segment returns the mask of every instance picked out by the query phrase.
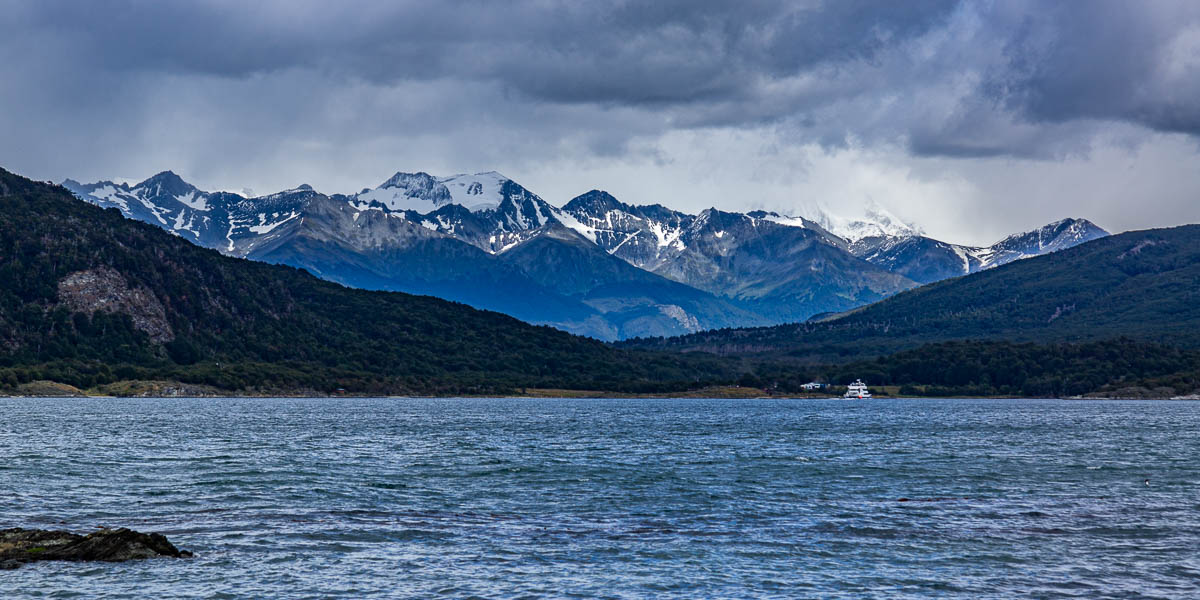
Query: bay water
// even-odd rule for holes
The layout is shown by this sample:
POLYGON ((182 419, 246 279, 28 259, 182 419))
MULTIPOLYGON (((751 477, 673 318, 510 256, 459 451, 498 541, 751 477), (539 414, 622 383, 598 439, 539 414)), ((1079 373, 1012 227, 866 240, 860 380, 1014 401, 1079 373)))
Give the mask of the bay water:
POLYGON ((0 573, 0 598, 516 598, 1195 598, 1200 590, 1200 402, 1052 400, 322 399, 35 399, 0 399, 0 525, 87 531, 102 525, 162 533, 197 556, 112 564, 43 562, 0 573))

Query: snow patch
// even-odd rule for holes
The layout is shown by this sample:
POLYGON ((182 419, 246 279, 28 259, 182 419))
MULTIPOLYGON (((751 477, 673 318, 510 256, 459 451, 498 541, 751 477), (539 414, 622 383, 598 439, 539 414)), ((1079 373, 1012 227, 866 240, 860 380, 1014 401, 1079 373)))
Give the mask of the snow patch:
POLYGON ((767 213, 762 219, 764 220, 791 227, 806 228, 806 221, 804 218, 781 215, 774 213, 767 213))
POLYGON ((99 200, 107 202, 116 206, 124 213, 129 213, 129 208, 126 199, 122 196, 122 192, 113 186, 107 184, 88 193, 88 195, 99 200))
POLYGON ((210 210, 206 200, 206 196, 194 190, 186 194, 174 196, 176 200, 188 207, 198 211, 206 211, 210 210))
POLYGON ((659 248, 664 248, 675 244, 680 250, 684 248, 682 241, 679 239, 683 231, 678 229, 671 230, 656 222, 650 222, 650 230, 655 236, 657 240, 657 244, 659 248))
POLYGON ((168 212, 138 195, 133 196, 144 206, 148 209, 153 216, 164 226, 168 225, 167 221, 163 218, 162 213, 168 212))
POLYGON ((597 242, 597 233, 596 229, 585 225, 572 215, 564 211, 556 209, 552 209, 552 213, 555 218, 565 226, 579 233, 594 243, 597 242))
POLYGON ((270 232, 279 226, 299 216, 298 212, 292 211, 288 217, 273 223, 266 223, 266 214, 259 214, 260 221, 258 225, 251 226, 247 229, 256 234, 265 234, 270 232))
POLYGON ((474 174, 461 174, 438 178, 438 182, 446 186, 451 195, 453 203, 461 205, 473 212, 495 209, 499 207, 503 198, 501 192, 503 184, 510 179, 494 171, 474 174))
POLYGON ((970 263, 970 255, 966 249, 957 245, 949 245, 963 263, 963 273, 967 274, 971 272, 970 263))
POLYGON ((409 196, 404 189, 396 188, 377 188, 365 191, 355 196, 357 203, 353 202, 350 204, 358 210, 364 210, 370 208, 379 208, 370 206, 376 204, 393 211, 406 210, 412 210, 423 213, 429 212, 436 209, 437 205, 433 202, 424 198, 409 196))

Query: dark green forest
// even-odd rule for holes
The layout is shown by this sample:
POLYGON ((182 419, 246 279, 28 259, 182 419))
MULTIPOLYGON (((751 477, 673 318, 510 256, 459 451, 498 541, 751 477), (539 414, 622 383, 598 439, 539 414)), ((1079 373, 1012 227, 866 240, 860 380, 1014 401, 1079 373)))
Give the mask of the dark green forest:
POLYGON ((1123 396, 1168 396, 1194 393, 1200 389, 1200 350, 1122 339, 1078 344, 1046 344, 976 341, 959 341, 936 343, 884 356, 834 365, 788 367, 786 361, 770 360, 758 364, 751 379, 743 378, 744 383, 773 387, 782 392, 796 392, 804 382, 816 380, 844 386, 859 377, 873 385, 900 386, 900 394, 911 396, 974 396, 1063 397, 1101 393, 1123 396))

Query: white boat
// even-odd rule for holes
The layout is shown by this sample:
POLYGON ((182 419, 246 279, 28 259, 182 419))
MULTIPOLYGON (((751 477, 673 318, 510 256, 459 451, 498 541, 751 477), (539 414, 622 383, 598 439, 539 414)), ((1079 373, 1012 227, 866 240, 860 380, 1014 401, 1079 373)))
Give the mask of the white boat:
POLYGON ((843 397, 848 399, 852 398, 863 399, 871 398, 871 394, 866 384, 860 379, 849 385, 847 390, 843 397))

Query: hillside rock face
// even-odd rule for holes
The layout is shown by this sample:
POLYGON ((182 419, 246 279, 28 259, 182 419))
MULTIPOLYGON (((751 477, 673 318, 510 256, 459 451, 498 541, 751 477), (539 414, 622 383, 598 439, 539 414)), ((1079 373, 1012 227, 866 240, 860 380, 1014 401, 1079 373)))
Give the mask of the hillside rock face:
POLYGON ((114 529, 104 529, 85 535, 61 531, 13 528, 0 531, 0 569, 14 569, 25 563, 40 561, 92 561, 115 562, 161 557, 183 558, 192 556, 191 552, 178 550, 164 535, 140 533, 126 528, 114 529))
POLYGON ((58 297, 60 302, 74 312, 89 314, 99 311, 129 315, 136 328, 144 332, 155 342, 164 343, 174 339, 174 334, 166 316, 163 305, 153 293, 143 288, 131 288, 121 274, 109 268, 98 268, 71 273, 58 282, 58 297))

